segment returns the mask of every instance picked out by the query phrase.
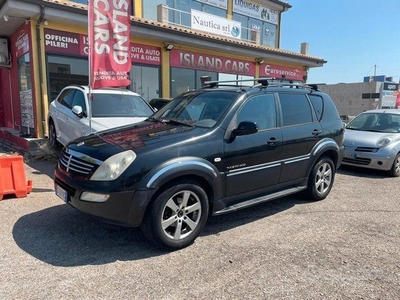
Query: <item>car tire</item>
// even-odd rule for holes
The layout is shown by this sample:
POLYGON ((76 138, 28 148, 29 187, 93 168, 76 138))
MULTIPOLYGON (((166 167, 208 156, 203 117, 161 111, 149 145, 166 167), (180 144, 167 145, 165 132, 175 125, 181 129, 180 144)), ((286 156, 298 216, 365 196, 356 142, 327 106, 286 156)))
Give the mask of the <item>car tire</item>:
POLYGON ((53 121, 50 121, 49 124, 49 133, 48 144, 51 149, 57 151, 61 148, 61 144, 57 141, 57 138, 56 129, 53 121))
POLYGON ((335 169, 334 164, 329 157, 321 157, 315 164, 313 167, 308 180, 308 186, 305 194, 308 199, 316 201, 325 199, 330 192, 333 185, 335 174, 335 169))
POLYGON ((174 250, 186 247, 194 242, 205 226, 208 216, 209 207, 207 195, 202 187, 193 181, 186 180, 175 183, 162 191, 157 197, 146 212, 144 219, 141 225, 141 230, 147 239, 159 247, 169 250, 174 250))
POLYGON ((400 175, 400 153, 398 153, 395 158, 392 166, 390 170, 389 171, 390 176, 395 177, 399 177, 400 175))

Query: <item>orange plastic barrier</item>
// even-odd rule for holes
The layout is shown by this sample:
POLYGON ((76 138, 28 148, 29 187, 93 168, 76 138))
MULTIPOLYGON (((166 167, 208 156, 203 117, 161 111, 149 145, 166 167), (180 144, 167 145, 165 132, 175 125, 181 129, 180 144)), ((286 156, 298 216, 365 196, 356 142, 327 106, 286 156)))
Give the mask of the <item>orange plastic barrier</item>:
POLYGON ((24 165, 22 156, 0 156, 0 200, 2 200, 4 195, 14 194, 17 198, 26 197, 28 193, 32 192, 32 181, 30 180, 26 181, 24 165))

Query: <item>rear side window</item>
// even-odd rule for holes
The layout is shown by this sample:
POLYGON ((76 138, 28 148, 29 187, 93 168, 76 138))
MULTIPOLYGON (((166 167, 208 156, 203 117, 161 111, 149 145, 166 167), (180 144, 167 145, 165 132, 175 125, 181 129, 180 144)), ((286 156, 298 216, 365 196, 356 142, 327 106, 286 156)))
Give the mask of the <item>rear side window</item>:
POLYGON ((316 113, 316 114, 318 121, 320 121, 322 117, 323 111, 323 99, 321 96, 315 95, 309 95, 309 97, 316 113))
POLYGON ((300 124, 309 123, 313 121, 312 112, 310 104, 305 94, 280 93, 279 96, 281 106, 282 114, 282 118, 283 126, 290 126, 300 124))
POLYGON ((336 121, 340 120, 340 116, 338 111, 333 101, 332 100, 328 95, 324 95, 324 110, 323 117, 324 121, 336 121))

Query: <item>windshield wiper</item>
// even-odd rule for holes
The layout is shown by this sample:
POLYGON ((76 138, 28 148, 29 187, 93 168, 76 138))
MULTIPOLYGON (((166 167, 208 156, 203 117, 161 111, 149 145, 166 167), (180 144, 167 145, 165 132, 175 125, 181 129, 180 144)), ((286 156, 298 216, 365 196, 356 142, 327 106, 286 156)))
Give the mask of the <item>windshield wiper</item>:
POLYGON ((144 121, 150 121, 163 122, 163 121, 153 117, 149 117, 144 121))
POLYGON ((169 124, 178 125, 182 125, 190 127, 193 127, 193 125, 191 125, 185 122, 174 119, 163 119, 159 121, 169 124))

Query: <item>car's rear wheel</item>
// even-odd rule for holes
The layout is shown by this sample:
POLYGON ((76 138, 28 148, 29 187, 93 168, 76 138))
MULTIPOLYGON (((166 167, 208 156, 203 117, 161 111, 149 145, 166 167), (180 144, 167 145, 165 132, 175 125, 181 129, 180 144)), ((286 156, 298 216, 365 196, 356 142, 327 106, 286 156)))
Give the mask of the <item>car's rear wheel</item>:
POLYGON ((49 140, 48 138, 50 148, 53 150, 59 150, 61 146, 61 145, 57 140, 56 129, 53 121, 50 121, 49 124, 49 140))
POLYGON ((171 249, 177 249, 185 247, 191 244, 198 237, 205 225, 207 220, 209 207, 207 194, 196 182, 185 180, 177 183, 165 189, 155 200, 147 211, 140 229, 149 241, 162 248, 171 249))
POLYGON ((335 169, 334 165, 332 161, 329 157, 321 157, 316 163, 313 168, 310 174, 308 182, 308 186, 306 191, 306 195, 308 199, 313 200, 321 200, 327 197, 333 185, 335 174, 335 169))
POLYGON ((389 174, 393 177, 399 177, 400 175, 400 154, 399 152, 396 156, 391 169, 390 168, 389 174))

